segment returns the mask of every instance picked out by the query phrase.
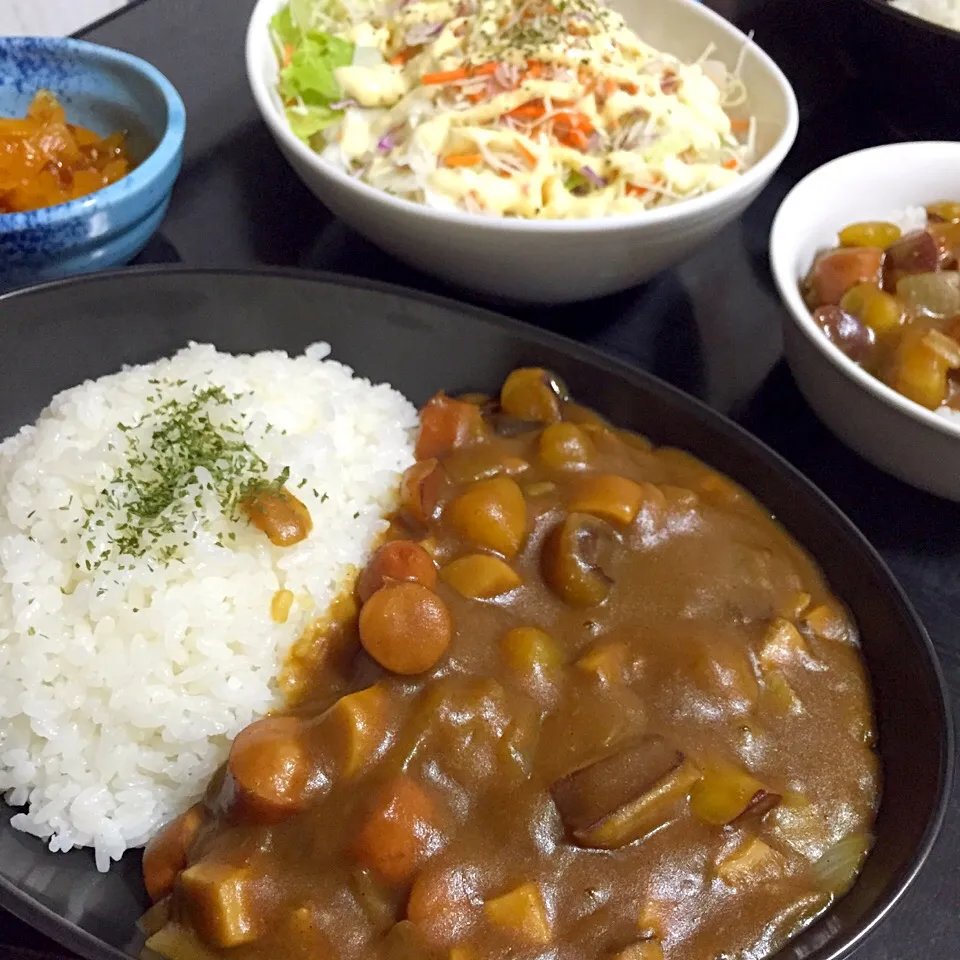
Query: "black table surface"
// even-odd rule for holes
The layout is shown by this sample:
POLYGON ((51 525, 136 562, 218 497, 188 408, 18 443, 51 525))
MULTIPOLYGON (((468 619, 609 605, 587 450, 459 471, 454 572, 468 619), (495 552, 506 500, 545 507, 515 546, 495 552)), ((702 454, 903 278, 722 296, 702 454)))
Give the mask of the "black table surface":
MULTIPOLYGON (((856 75, 856 0, 711 0, 711 5, 754 35, 789 75, 800 100, 801 128, 797 144, 776 177, 744 216, 688 261, 641 287, 595 301, 555 308, 506 311, 617 355, 654 372, 737 419, 800 468, 844 509, 890 563, 929 629, 946 672, 955 714, 960 715, 960 507, 917 491, 877 471, 831 436, 806 406, 781 358, 781 309, 767 266, 767 239, 778 202, 801 176, 832 157, 874 144, 912 139, 957 138, 959 116, 920 123, 911 109, 904 118, 856 75)), ((248 93, 243 60, 244 27, 254 0, 140 0, 84 32, 86 38, 142 56, 157 65, 176 84, 188 108, 188 129, 184 165, 162 230, 137 262, 217 267, 290 266, 364 276, 463 297, 381 253, 337 220, 302 186, 273 145, 248 93)), ((954 960, 960 956, 960 794, 955 793, 938 845, 915 883, 879 931, 856 954, 857 960, 954 960)), ((61 950, 7 915, 0 915, 0 956, 63 955, 61 950)))

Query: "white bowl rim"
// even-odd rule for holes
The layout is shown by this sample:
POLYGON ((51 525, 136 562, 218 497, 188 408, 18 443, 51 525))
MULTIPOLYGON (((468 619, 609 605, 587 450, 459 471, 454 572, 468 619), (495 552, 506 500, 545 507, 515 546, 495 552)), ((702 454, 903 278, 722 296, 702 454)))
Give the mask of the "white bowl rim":
POLYGON ((792 266, 787 261, 787 251, 790 247, 785 222, 791 207, 802 202, 804 194, 812 189, 811 185, 828 178, 842 168, 854 164, 863 157, 885 154, 904 158, 899 168, 905 170, 907 158, 941 151, 949 158, 956 160, 960 171, 960 141, 908 141, 871 147, 843 155, 811 171, 792 188, 780 205, 773 221, 770 243, 770 263, 775 282, 796 326, 829 362, 878 399, 939 432, 954 439, 960 438, 960 414, 956 419, 944 417, 907 398, 862 368, 825 337, 815 322, 800 293, 801 277, 795 276, 792 266))
POLYGON ((260 70, 258 58, 264 44, 269 42, 266 24, 284 0, 257 0, 247 27, 245 54, 248 82, 259 110, 276 138, 302 161, 349 189, 371 200, 394 208, 399 212, 416 213, 424 219, 500 232, 569 234, 632 230, 641 226, 695 219, 722 207, 736 196, 758 192, 781 164, 795 141, 799 125, 798 103, 791 84, 772 58, 748 36, 724 18, 696 0, 669 0, 679 6, 686 7, 744 45, 750 45, 763 66, 777 84, 786 104, 786 115, 782 132, 766 154, 735 181, 708 193, 658 209, 604 217, 557 219, 496 218, 476 213, 442 210, 392 195, 350 176, 327 163, 291 132, 285 118, 279 116, 267 82, 260 70))

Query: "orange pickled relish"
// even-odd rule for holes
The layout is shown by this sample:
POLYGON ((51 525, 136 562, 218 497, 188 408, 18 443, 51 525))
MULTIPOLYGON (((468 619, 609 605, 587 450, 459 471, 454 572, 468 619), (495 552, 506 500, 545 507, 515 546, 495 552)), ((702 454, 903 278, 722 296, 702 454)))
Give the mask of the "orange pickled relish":
POLYGON ((0 213, 22 212, 52 206, 85 196, 120 179, 128 173, 132 166, 123 134, 118 132, 102 137, 87 128, 68 123, 64 109, 51 92, 41 89, 35 96, 25 118, 0 118, 0 213))

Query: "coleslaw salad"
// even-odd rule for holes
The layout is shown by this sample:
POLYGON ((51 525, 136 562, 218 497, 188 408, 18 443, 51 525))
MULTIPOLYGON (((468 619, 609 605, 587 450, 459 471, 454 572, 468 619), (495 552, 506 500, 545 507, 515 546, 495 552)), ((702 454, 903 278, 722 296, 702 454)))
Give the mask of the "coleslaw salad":
POLYGON ((745 94, 737 63, 731 71, 707 52, 688 65, 643 43, 617 13, 596 0, 407 0, 398 5, 377 0, 293 0, 272 18, 270 32, 279 67, 278 91, 292 132, 332 166, 394 196, 437 209, 525 219, 573 219, 642 212, 708 193, 738 178, 754 161, 755 122, 748 118, 731 118, 730 109, 743 106, 745 94))

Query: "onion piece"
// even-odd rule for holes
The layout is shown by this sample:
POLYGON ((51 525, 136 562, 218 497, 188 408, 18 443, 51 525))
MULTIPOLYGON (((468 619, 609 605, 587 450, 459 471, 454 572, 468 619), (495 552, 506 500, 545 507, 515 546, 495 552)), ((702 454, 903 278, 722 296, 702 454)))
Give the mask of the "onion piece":
POLYGON ((396 147, 395 130, 390 130, 380 138, 377 144, 377 148, 379 152, 388 152, 396 147))
POLYGON ((897 283, 896 290, 897 297, 910 308, 933 318, 947 318, 960 314, 960 274, 956 271, 942 271, 911 274, 901 277, 897 283))
POLYGON ((852 885, 872 845, 872 838, 863 833, 853 833, 842 839, 827 849, 821 857, 813 865, 813 873, 821 889, 837 897, 847 892, 852 885))
POLYGON ((923 337, 923 344, 932 352, 941 358, 950 369, 960 369, 960 345, 951 337, 936 329, 930 329, 923 337))
POLYGON ((515 65, 500 61, 496 67, 493 76, 494 81, 501 87, 505 89, 510 89, 514 87, 519 83, 520 77, 520 69, 515 65))
POLYGON ((591 167, 585 165, 581 168, 581 172, 596 188, 602 188, 607 186, 607 180, 595 172, 591 167))
POLYGON ((445 23, 419 23, 412 26, 408 29, 405 35, 405 42, 408 47, 420 46, 440 33, 443 29, 445 23))
POLYGON ((349 98, 334 102, 329 105, 331 109, 336 111, 343 110, 349 107, 355 107, 359 106, 358 102, 353 99, 349 98))

